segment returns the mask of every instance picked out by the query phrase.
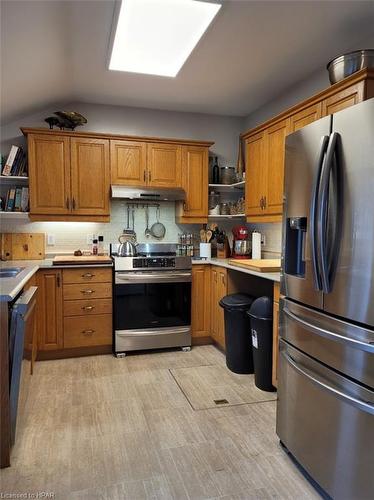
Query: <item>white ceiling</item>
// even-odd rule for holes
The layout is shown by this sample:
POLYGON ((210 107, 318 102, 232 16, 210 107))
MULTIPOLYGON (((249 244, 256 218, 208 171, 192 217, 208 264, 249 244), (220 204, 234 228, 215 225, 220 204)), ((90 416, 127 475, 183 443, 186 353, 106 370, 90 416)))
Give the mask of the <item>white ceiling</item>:
POLYGON ((284 92, 287 88, 325 66, 330 59, 344 52, 360 47, 361 41, 373 38, 374 12, 374 1, 254 1, 246 0, 224 1, 222 9, 176 78, 169 78, 107 71, 108 46, 114 7, 114 0, 36 0, 19 1, 1 0, 1 118, 4 123, 50 104, 72 100, 117 105, 126 105, 173 110, 244 116, 284 92))

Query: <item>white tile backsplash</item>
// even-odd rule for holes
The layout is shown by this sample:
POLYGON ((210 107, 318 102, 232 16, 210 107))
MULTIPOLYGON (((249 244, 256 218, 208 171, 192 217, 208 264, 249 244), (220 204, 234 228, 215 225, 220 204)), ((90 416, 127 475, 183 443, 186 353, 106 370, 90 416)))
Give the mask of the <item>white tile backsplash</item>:
MULTIPOLYGON (((90 245, 87 244, 87 237, 94 234, 104 236, 104 244, 107 245, 112 242, 116 242, 123 229, 127 226, 127 215, 126 200, 111 200, 111 219, 110 223, 73 222, 21 222, 14 220, 1 221, 1 232, 28 232, 41 233, 50 234, 55 237, 55 245, 51 246, 46 246, 46 253, 58 253, 71 252, 78 249, 85 250, 90 249, 90 245)), ((160 202, 160 221, 166 226, 166 233, 162 243, 176 243, 178 239, 178 233, 188 229, 180 227, 175 223, 175 202, 160 202)), ((159 241, 151 237, 147 239, 144 234, 145 226, 145 211, 141 202, 135 210, 134 225, 138 242, 153 241, 159 241)), ((150 226, 156 221, 155 208, 150 208, 150 226)))

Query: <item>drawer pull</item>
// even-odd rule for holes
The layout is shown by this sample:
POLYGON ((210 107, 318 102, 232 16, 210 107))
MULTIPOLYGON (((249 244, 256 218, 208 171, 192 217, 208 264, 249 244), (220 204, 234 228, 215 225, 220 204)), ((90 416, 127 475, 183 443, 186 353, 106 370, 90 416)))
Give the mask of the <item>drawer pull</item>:
POLYGON ((90 290, 81 290, 81 293, 84 294, 90 294, 94 293, 94 290, 88 289, 90 290))
POLYGON ((94 274, 90 273, 84 273, 86 274, 82 274, 81 277, 84 278, 91 278, 95 276, 94 274))
POLYGON ((90 336, 93 335, 94 331, 95 333, 95 330, 89 329, 88 330, 84 330, 83 329, 82 334, 86 336, 90 336))
POLYGON ((82 310, 86 310, 89 311, 93 310, 95 306, 84 306, 83 305, 82 310))

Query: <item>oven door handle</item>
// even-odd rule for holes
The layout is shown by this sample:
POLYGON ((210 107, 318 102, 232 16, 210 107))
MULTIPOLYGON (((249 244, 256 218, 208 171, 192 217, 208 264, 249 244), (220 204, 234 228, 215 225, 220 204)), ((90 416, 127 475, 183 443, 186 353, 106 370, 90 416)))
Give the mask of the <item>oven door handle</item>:
MULTIPOLYGON (((115 335, 119 337, 132 337, 147 336, 151 336, 170 335, 171 331, 169 326, 168 328, 143 329, 125 330, 116 330, 115 335)), ((182 334, 189 333, 191 329, 190 326, 185 327, 177 327, 173 328, 173 332, 171 333, 178 334, 182 334)))
POLYGON ((164 272, 166 273, 152 273, 132 274, 128 273, 124 274, 116 273, 115 276, 115 284, 124 283, 144 283, 146 284, 151 283, 186 282, 192 282, 192 275, 190 272, 170 273, 164 272))

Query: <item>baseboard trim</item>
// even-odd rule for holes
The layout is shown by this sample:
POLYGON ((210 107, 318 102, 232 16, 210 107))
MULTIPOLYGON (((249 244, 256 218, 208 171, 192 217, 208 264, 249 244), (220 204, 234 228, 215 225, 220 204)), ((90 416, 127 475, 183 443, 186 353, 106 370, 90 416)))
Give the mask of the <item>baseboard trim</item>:
POLYGON ((205 345, 209 345, 213 343, 213 339, 209 336, 205 336, 203 337, 192 337, 192 345, 194 346, 205 345))

